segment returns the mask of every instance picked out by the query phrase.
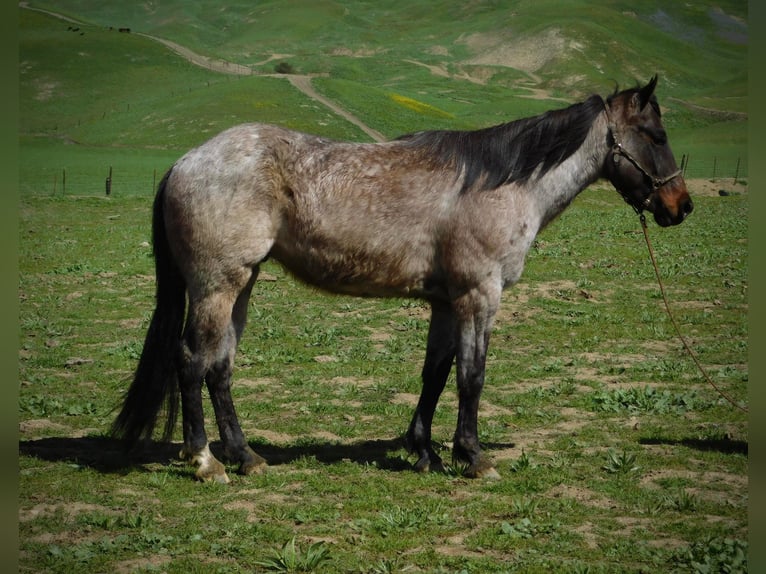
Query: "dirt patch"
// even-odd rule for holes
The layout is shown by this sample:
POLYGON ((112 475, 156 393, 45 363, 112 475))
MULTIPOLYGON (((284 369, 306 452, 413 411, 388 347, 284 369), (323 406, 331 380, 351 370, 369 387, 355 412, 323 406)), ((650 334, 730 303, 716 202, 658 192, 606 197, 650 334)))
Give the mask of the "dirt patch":
POLYGON ((562 436, 571 436, 575 435, 590 422, 594 415, 574 408, 561 409, 562 420, 546 427, 540 427, 523 431, 515 429, 508 431, 514 442, 506 447, 492 448, 489 453, 494 460, 516 460, 526 452, 535 452, 537 456, 544 457, 553 456, 555 452, 546 448, 553 441, 562 436))
POLYGON ((42 503, 27 509, 19 509, 19 522, 28 522, 36 519, 41 516, 50 516, 59 513, 64 513, 66 522, 71 522, 75 517, 83 513, 88 513, 115 514, 115 512, 108 507, 92 504, 78 502, 70 503, 42 503))
POLYGON ((713 196, 717 197, 721 195, 721 190, 729 194, 738 194, 747 193, 748 189, 747 183, 735 183, 733 179, 687 179, 685 180, 689 193, 693 196, 713 196))
POLYGON ((404 62, 409 63, 423 67, 429 70, 432 74, 437 76, 449 78, 450 74, 445 65, 431 65, 421 62, 414 60, 409 59, 405 59, 404 62))
POLYGON ((581 51, 583 46, 579 43, 564 36, 559 28, 554 28, 537 35, 516 38, 508 35, 477 33, 462 37, 458 41, 467 45, 471 50, 478 52, 476 56, 466 61, 465 64, 503 66, 510 67, 530 73, 536 72, 552 60, 563 57, 566 52, 581 51))
POLYGON ((117 563, 115 570, 115 574, 126 574, 139 571, 152 571, 159 570, 164 565, 170 562, 171 556, 154 555, 149 557, 127 560, 117 563))
POLYGON ((410 393, 398 393, 389 401, 393 404, 409 406, 413 407, 417 405, 419 399, 419 395, 414 394, 410 393))
POLYGON ((270 430, 251 427, 248 430, 250 436, 262 438, 270 443, 278 445, 283 445, 288 444, 295 440, 294 436, 286 433, 270 430))
POLYGON ((35 82, 36 93, 34 98, 39 101, 47 101, 52 99, 56 94, 58 83, 54 81, 45 81, 44 79, 40 79, 35 82))
POLYGON ((748 480, 747 475, 740 475, 728 473, 716 472, 707 472, 701 473, 690 470, 681 470, 670 469, 666 470, 658 470, 649 472, 641 479, 641 483, 645 486, 651 488, 660 488, 659 481, 678 478, 688 480, 700 485, 704 485, 713 486, 717 484, 723 487, 729 488, 733 487, 736 491, 743 492, 747 492, 748 480))
POLYGON ((42 436, 47 433, 54 433, 64 436, 71 432, 72 428, 46 419, 31 419, 19 422, 19 434, 26 438, 42 436))
POLYGON ((613 500, 606 497, 588 488, 570 485, 561 484, 554 487, 544 494, 544 498, 565 498, 572 499, 582 504, 605 510, 617 508, 617 503, 613 500))
POLYGON ((344 56, 358 58, 365 58, 385 53, 389 50, 381 47, 372 49, 370 48, 364 48, 356 50, 352 50, 346 47, 342 47, 340 48, 336 48, 331 51, 331 55, 338 56, 344 56))

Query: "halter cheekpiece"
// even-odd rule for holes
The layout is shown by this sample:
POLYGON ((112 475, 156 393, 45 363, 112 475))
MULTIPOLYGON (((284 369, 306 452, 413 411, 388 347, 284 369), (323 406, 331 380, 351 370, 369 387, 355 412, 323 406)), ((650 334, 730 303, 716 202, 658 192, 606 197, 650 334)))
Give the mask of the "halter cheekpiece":
POLYGON ((653 196, 659 189, 683 173, 680 168, 668 176, 662 177, 650 173, 622 144, 618 138, 618 133, 616 125, 612 120, 608 104, 605 100, 604 105, 608 123, 608 129, 613 141, 611 149, 612 159, 615 164, 619 163, 620 156, 626 159, 648 179, 652 182, 652 189, 641 203, 637 204, 635 203, 623 193, 621 189, 617 188, 617 190, 626 202, 640 215, 643 211, 649 207, 653 196))

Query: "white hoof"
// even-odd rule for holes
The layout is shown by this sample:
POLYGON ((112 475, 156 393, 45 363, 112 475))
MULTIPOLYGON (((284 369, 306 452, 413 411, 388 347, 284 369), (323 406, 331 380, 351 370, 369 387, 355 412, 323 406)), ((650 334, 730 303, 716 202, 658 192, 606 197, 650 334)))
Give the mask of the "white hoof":
POLYGON ((209 445, 205 445, 198 453, 190 453, 184 449, 180 453, 180 457, 189 461, 190 464, 197 467, 195 475, 198 480, 205 482, 217 482, 223 484, 228 484, 230 480, 226 473, 224 465, 219 461, 215 457, 209 449, 209 445))

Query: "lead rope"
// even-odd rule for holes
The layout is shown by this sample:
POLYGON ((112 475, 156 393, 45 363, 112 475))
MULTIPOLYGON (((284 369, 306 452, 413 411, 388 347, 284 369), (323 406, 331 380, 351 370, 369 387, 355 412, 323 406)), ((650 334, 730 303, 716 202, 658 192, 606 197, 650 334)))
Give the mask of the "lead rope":
POLYGON ((664 304, 667 313, 675 330, 685 349, 709 384, 714 388, 717 393, 735 407, 744 412, 749 412, 747 408, 742 406, 737 403, 726 393, 719 388, 713 381, 701 364, 696 355, 692 350, 682 333, 671 311, 654 253, 648 234, 646 219, 642 212, 639 215, 644 236, 657 279, 664 304))

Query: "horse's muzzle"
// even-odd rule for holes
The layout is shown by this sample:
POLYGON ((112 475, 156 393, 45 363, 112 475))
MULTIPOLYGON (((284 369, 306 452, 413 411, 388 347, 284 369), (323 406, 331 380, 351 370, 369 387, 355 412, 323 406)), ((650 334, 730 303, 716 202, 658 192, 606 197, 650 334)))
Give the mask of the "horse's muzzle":
POLYGON ((651 207, 649 210, 653 213, 656 223, 662 227, 666 227, 680 224, 691 214, 694 208, 692 199, 689 195, 684 181, 681 177, 672 181, 658 189, 651 207))

